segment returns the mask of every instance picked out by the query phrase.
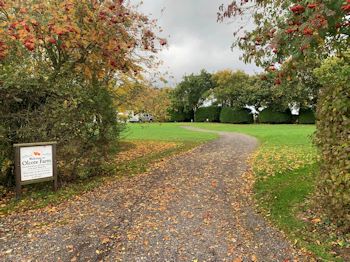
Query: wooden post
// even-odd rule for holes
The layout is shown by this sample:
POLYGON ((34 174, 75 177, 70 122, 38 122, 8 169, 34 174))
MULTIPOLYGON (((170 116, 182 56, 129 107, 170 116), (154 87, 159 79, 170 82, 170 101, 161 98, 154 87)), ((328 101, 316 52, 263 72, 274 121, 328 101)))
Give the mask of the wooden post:
POLYGON ((56 191, 57 191, 58 187, 58 181, 57 172, 57 168, 56 151, 56 144, 52 144, 52 152, 53 168, 53 190, 56 191))
POLYGON ((20 162, 20 147, 15 147, 15 171, 16 189, 16 199, 19 200, 21 196, 21 174, 20 167, 21 169, 20 162))

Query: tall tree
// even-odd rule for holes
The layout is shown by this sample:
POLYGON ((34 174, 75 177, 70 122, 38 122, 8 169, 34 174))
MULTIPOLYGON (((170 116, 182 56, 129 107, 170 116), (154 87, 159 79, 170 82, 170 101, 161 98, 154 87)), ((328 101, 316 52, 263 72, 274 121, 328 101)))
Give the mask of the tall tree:
POLYGON ((213 94, 218 103, 224 106, 241 108, 246 106, 247 102, 244 100, 244 96, 243 94, 250 84, 250 76, 242 71, 223 70, 217 72, 213 75, 213 79, 215 87, 213 90, 213 94))
POLYGON ((170 95, 171 89, 166 87, 162 88, 157 88, 150 86, 150 84, 145 82, 135 81, 128 79, 126 79, 121 86, 117 87, 115 91, 116 97, 116 105, 117 109, 121 112, 131 110, 137 113, 150 113, 154 118, 154 120, 162 122, 169 120, 168 109, 171 103, 170 99, 170 95))
POLYGON ((214 87, 214 85, 211 74, 205 71, 206 70, 201 70, 200 74, 196 75, 192 74, 184 77, 182 81, 178 84, 172 93, 173 107, 179 109, 183 110, 185 112, 195 112, 203 103, 207 97, 207 92, 214 87))

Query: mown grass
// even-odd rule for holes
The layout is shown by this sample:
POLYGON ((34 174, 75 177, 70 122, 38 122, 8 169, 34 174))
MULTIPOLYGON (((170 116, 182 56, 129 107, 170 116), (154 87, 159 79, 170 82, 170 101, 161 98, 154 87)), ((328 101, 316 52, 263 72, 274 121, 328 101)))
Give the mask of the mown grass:
POLYGON ((186 125, 212 130, 232 132, 237 132, 247 134, 255 137, 259 139, 259 141, 265 145, 288 145, 308 147, 310 148, 313 147, 311 141, 311 137, 315 129, 315 125, 269 125, 265 124, 253 125, 239 125, 227 124, 205 123, 190 123, 186 125))
POLYGON ((302 219, 300 215, 309 207, 304 203, 313 192, 316 184, 318 167, 316 150, 312 142, 312 137, 316 127, 312 125, 243 125, 200 123, 169 123, 167 124, 142 124, 130 125, 126 138, 137 139, 158 139, 162 140, 183 139, 197 140, 206 139, 212 139, 212 134, 202 133, 193 133, 180 127, 186 125, 211 130, 244 133, 258 138, 260 145, 252 160, 253 170, 256 178, 255 189, 256 199, 260 208, 267 217, 290 237, 292 241, 301 247, 312 252, 319 258, 328 261, 342 261, 332 255, 332 238, 311 231, 309 222, 302 219))
POLYGON ((122 138, 125 140, 146 140, 177 141, 187 141, 202 142, 214 139, 218 137, 218 135, 213 133, 197 132, 192 131, 181 128, 181 123, 145 123, 141 124, 135 123, 133 124, 129 124, 122 134, 122 138))

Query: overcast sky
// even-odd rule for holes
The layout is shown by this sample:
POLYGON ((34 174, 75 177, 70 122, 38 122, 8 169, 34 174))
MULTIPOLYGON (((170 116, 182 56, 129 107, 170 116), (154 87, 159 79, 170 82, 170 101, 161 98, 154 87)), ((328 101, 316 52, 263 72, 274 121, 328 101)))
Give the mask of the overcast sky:
MULTIPOLYGON (((158 24, 164 29, 163 35, 167 37, 169 46, 158 55, 164 63, 160 69, 163 73, 167 71, 175 78, 169 82, 172 86, 182 78, 185 74, 198 73, 202 68, 212 72, 223 69, 240 69, 250 74, 260 70, 253 65, 245 64, 239 60, 240 53, 239 49, 231 49, 235 27, 234 23, 229 24, 216 22, 216 16, 219 5, 228 0, 144 0, 144 4, 139 9, 146 14, 151 14, 151 17, 158 19, 158 24)), ((132 0, 132 3, 138 3, 138 0, 132 0)))

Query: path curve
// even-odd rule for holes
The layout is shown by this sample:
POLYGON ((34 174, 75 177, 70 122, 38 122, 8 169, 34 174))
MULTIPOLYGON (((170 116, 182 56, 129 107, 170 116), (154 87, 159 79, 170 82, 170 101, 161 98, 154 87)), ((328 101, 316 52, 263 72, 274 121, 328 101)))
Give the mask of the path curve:
POLYGON ((163 164, 143 174, 130 178, 125 178, 103 186, 68 203, 64 203, 54 208, 28 212, 9 216, 0 220, 0 257, 2 261, 83 261, 269 261, 292 261, 297 257, 302 260, 281 233, 269 225, 255 210, 250 190, 251 181, 244 175, 248 169, 246 160, 258 144, 256 139, 242 134, 219 132, 220 137, 191 151, 171 158, 163 164))

